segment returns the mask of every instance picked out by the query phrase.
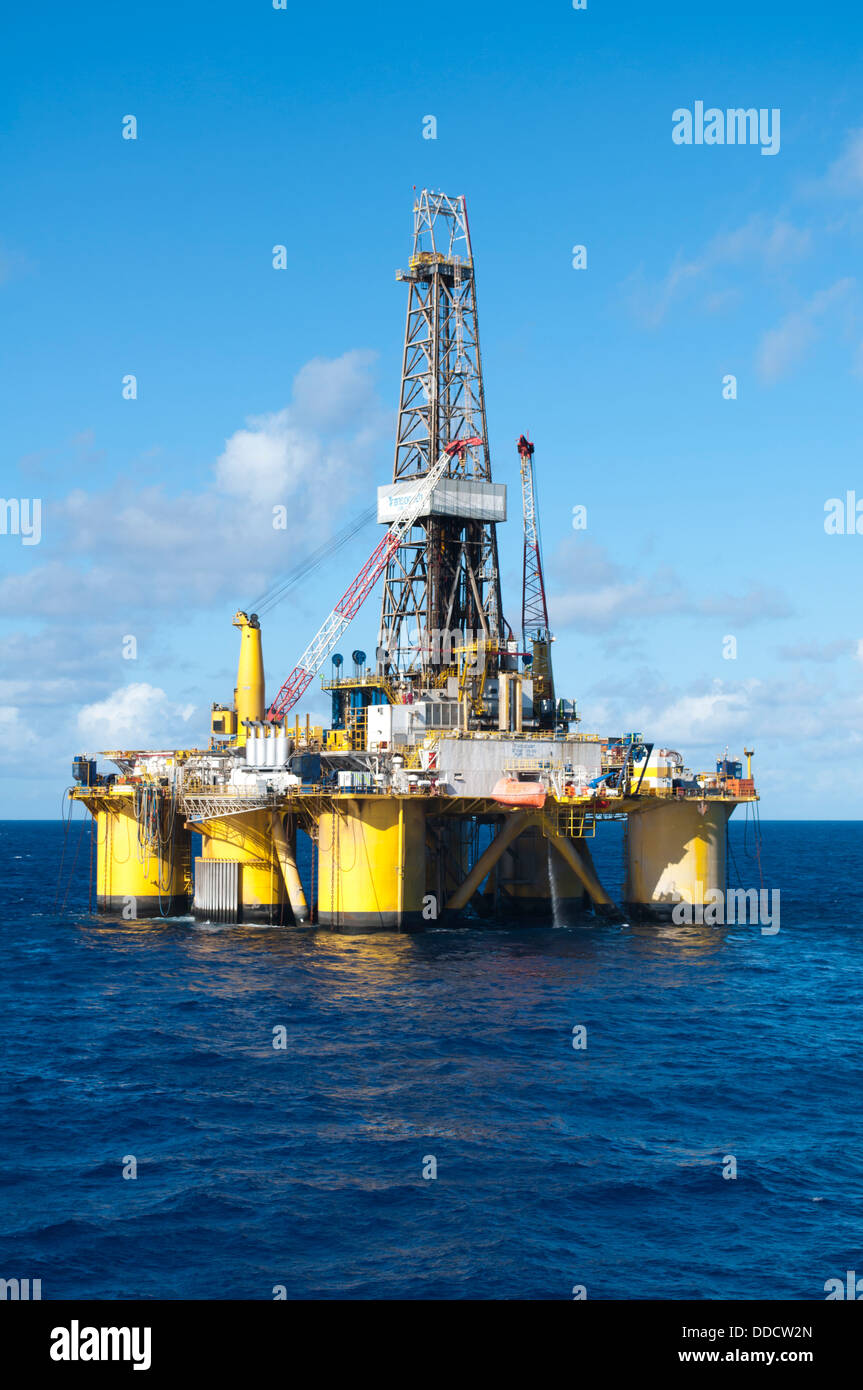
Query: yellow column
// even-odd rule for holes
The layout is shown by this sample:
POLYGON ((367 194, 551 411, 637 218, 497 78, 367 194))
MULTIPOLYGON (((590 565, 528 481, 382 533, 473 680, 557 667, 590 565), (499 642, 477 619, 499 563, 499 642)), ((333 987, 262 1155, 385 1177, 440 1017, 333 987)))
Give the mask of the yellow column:
POLYGON ((626 905, 635 914, 659 920, 670 920, 675 902, 702 903, 708 890, 726 891, 726 825, 734 804, 683 799, 650 806, 630 814, 628 820, 626 905), (705 807, 703 815, 698 806, 705 807))
POLYGON ((128 786, 91 804, 97 827, 97 909, 131 920, 138 918, 182 915, 189 910, 190 902, 187 887, 190 838, 181 816, 177 816, 172 829, 167 821, 163 826, 162 835, 151 844, 139 842, 138 826, 134 811, 133 788, 128 786))
POLYGON ((336 798, 318 820, 318 924, 337 928, 369 931, 377 929, 408 930, 423 926, 422 910, 426 876, 425 807, 420 800, 399 797, 336 798))
POLYGON ((264 674, 260 626, 256 616, 249 617, 242 611, 237 611, 232 624, 240 629, 241 641, 234 701, 237 717, 237 746, 245 745, 247 732, 243 724, 244 720, 258 721, 263 719, 266 711, 264 674))
POLYGON ((285 882, 275 851, 270 813, 263 810, 208 821, 202 825, 202 858, 196 863, 196 891, 194 909, 196 916, 207 917, 203 904, 207 901, 204 890, 208 872, 207 865, 213 861, 237 865, 237 921, 275 924, 290 920, 285 882))

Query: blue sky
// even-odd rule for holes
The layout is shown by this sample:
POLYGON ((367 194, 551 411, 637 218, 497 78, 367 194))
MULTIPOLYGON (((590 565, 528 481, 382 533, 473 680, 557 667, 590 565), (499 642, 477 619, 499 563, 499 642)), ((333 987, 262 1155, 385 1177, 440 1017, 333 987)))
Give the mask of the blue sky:
MULTIPOLYGON (((860 14, 850 6, 733 3, 701 10, 630 3, 473 4, 424 16, 390 3, 279 9, 253 4, 49 7, 9 20, 0 67, 0 394, 3 496, 43 499, 41 544, 0 535, 0 816, 55 816, 75 752, 111 746, 196 745, 206 734, 210 701, 230 698, 237 646, 230 616, 364 506, 390 474, 406 292, 393 275, 409 253, 413 185, 466 194, 473 232, 493 472, 510 486, 510 519, 500 534, 507 614, 518 625, 521 551, 516 436, 527 428, 534 439, 559 688, 578 700, 586 730, 635 730, 682 751, 694 768, 753 743, 764 817, 859 817, 863 644, 859 581, 863 536, 825 535, 824 502, 863 485, 858 443, 863 363, 863 122, 860 14), (769 158, 753 147, 674 145, 671 112, 701 100, 708 106, 780 109, 781 150, 769 158), (288 530, 272 532, 272 500, 289 506, 288 530), (587 270, 572 269, 572 245, 587 245, 587 270), (588 507, 587 531, 571 529, 574 505, 588 507), (138 399, 122 399, 122 377, 136 374, 138 399), (288 269, 272 269, 273 245, 287 246, 288 269), (120 138, 126 114, 138 119, 138 140, 120 138), (722 399, 725 374, 737 376, 738 399, 722 399), (427 114, 437 117, 437 139, 422 139, 427 114), (737 659, 722 657, 726 636, 737 637, 737 659), (132 634, 138 658, 123 659, 123 637, 132 634)), ((268 681, 273 693, 378 537, 374 526, 273 614, 263 627, 268 681)), ((372 649, 379 604, 375 597, 344 642, 372 649)))

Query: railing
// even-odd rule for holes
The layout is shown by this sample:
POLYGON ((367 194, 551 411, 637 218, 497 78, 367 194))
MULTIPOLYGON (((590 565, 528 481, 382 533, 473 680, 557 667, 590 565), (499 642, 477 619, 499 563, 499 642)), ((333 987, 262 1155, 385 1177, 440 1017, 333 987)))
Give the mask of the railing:
POLYGON ((586 808, 575 806, 561 806, 555 803, 547 802, 541 815, 541 825, 543 836, 555 838, 595 838, 596 830, 596 816, 586 808))
POLYGON ((575 798, 582 800, 592 799, 596 793, 595 789, 589 788, 584 777, 579 778, 561 762, 524 757, 505 764, 503 768, 503 773, 532 773, 535 780, 542 782, 556 799, 569 801, 575 798))

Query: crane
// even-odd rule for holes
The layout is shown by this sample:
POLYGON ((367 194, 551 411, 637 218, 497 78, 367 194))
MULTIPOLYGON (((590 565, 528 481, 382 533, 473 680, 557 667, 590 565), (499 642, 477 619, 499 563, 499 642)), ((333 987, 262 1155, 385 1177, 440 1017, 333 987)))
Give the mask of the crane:
POLYGON ((553 727, 555 720, 554 691, 550 644, 553 639, 550 631, 542 566, 540 536, 536 510, 533 465, 534 444, 522 433, 517 444, 520 460, 522 488, 524 540, 522 627, 525 654, 530 654, 535 700, 542 727, 553 727))
POLYGON ((477 435, 448 443, 434 465, 414 490, 404 495, 404 504, 397 519, 390 526, 379 544, 326 619, 300 658, 294 669, 279 691, 268 712, 267 719, 271 721, 279 719, 297 703, 384 571, 390 558, 398 549, 416 522, 430 505, 433 492, 455 455, 462 456, 467 448, 481 446, 483 442, 477 435))

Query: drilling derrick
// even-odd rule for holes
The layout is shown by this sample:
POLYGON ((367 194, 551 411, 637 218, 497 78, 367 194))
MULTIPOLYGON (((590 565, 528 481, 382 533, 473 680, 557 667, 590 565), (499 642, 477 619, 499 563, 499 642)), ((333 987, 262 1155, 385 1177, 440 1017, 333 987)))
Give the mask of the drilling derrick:
POLYGON ((488 652, 497 652, 504 637, 495 521, 505 520, 505 488, 492 483, 479 340, 473 260, 464 198, 422 191, 414 205, 413 246, 408 270, 396 274, 409 285, 401 389, 392 486, 378 489, 378 521, 390 522, 401 500, 447 450, 450 463, 428 506, 387 564, 382 602, 378 667, 381 676, 433 678, 453 663, 452 648, 480 641, 488 652))

